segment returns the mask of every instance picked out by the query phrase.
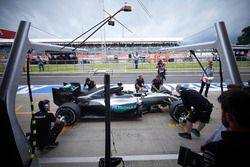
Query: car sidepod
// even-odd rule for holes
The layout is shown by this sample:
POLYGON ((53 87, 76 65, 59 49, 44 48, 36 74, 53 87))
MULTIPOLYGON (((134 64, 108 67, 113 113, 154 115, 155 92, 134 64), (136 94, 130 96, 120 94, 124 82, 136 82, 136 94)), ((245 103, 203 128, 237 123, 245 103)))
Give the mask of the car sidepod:
POLYGON ((162 105, 163 107, 169 105, 171 104, 169 103, 171 103, 169 99, 170 99, 170 96, 168 94, 160 93, 148 93, 144 95, 143 94, 141 98, 142 104, 142 106, 144 109, 151 110, 152 107, 158 105, 162 105))
POLYGON ((130 98, 121 98, 111 99, 111 114, 114 115, 122 115, 130 117, 141 117, 142 115, 142 111, 140 110, 141 104, 140 100, 138 98, 132 97, 130 98))
MULTIPOLYGON (((142 111, 140 110, 141 104, 140 100, 139 99, 134 97, 131 95, 132 96, 128 96, 122 97, 123 96, 115 97, 111 97, 110 100, 110 108, 111 116, 114 117, 121 117, 119 118, 128 117, 141 117, 142 115, 142 111)), ((103 106, 104 111, 99 110, 99 112, 102 112, 104 116, 105 114, 105 110, 104 108, 105 104, 104 99, 93 99, 95 100, 91 100, 90 104, 91 103, 99 104, 99 106, 103 106)))

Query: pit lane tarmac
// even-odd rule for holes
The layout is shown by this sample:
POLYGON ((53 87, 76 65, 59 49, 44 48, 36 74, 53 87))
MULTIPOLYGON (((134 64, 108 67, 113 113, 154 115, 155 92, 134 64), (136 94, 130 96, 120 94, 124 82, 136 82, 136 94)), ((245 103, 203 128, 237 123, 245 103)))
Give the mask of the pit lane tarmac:
MULTIPOLYGON (((135 166, 152 167, 154 166, 159 167, 164 166, 175 167, 179 166, 177 163, 178 152, 181 145, 191 148, 193 151, 200 152, 200 147, 220 124, 220 117, 221 111, 216 98, 220 95, 220 91, 210 91, 208 99, 215 105, 212 113, 210 122, 201 133, 201 137, 195 137, 194 134, 192 140, 183 139, 178 136, 178 132, 182 132, 181 126, 172 120, 167 110, 155 113, 148 113, 139 119, 132 119, 112 120, 111 124, 112 138, 111 144, 112 156, 116 156, 123 157, 126 166, 130 167, 135 166)), ((58 138, 59 144, 57 148, 40 152, 38 150, 37 154, 40 163, 42 167, 52 167, 56 166, 60 167, 69 166, 75 167, 82 166, 98 166, 99 157, 104 157, 105 151, 105 123, 103 118, 81 118, 75 125, 66 127, 64 129, 58 138)), ((31 114, 29 105, 29 98, 27 94, 18 94, 16 98, 16 112, 18 120, 24 132, 29 132, 31 114)), ((33 94, 35 109, 37 111, 37 105, 40 100, 47 99, 51 100, 51 111, 54 112, 58 108, 53 103, 51 94, 33 94)))

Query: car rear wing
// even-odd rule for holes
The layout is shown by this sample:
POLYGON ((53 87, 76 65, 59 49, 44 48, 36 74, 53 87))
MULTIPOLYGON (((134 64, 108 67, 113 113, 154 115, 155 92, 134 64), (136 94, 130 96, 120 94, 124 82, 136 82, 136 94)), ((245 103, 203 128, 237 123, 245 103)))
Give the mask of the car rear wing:
MULTIPOLYGON (((63 104, 67 102, 73 102, 77 101, 77 97, 78 97, 80 93, 81 85, 78 83, 69 83, 74 87, 73 90, 68 88, 62 87, 58 89, 56 88, 52 88, 53 101, 57 106, 61 106, 63 104)), ((67 85, 68 83, 63 83, 63 86, 67 85)))

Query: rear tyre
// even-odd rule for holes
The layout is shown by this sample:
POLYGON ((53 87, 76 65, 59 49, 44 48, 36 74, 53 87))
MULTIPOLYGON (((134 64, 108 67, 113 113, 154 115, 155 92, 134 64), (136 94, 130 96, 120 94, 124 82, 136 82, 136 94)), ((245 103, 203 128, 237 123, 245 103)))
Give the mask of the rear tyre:
POLYGON ((66 103, 62 105, 58 108, 56 112, 56 116, 64 116, 65 118, 66 125, 73 125, 80 117, 80 109, 78 105, 74 103, 70 102, 71 103, 66 103))
POLYGON ((170 104, 169 109, 169 113, 173 120, 176 120, 174 121, 179 122, 180 118, 182 117, 186 117, 187 113, 187 112, 181 100, 176 100, 178 101, 174 101, 170 104))

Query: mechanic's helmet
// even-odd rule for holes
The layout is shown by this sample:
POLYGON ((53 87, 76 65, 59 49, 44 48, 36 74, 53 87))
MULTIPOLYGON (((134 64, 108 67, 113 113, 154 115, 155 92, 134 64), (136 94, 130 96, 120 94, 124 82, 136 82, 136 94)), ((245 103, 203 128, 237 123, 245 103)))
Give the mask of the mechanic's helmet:
POLYGON ((50 101, 46 99, 47 100, 39 101, 39 102, 38 106, 40 110, 41 111, 45 112, 49 111, 49 103, 50 101))
POLYGON ((181 92, 182 91, 186 89, 185 87, 180 84, 177 84, 176 88, 176 92, 177 90, 181 92))
POLYGON ((118 82, 117 84, 118 86, 122 86, 123 85, 122 82, 118 82))
POLYGON ((86 78, 85 82, 86 80, 86 82, 90 81, 90 78, 86 78))

